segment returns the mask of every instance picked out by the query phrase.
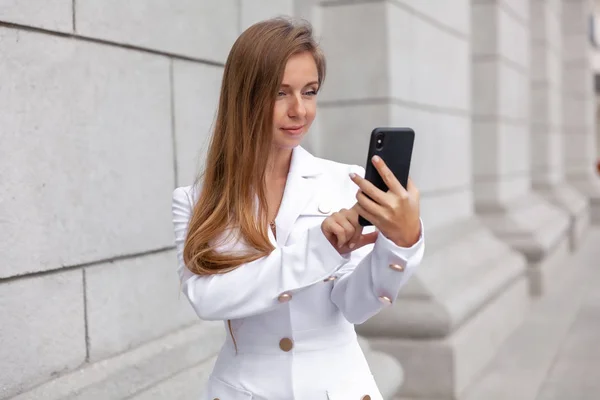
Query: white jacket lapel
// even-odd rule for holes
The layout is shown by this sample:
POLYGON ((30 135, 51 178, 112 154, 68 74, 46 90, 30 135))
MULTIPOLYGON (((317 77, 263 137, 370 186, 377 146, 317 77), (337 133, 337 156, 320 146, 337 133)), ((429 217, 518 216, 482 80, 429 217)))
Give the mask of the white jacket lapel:
POLYGON ((317 159, 300 146, 298 146, 293 150, 291 163, 281 205, 276 218, 277 232, 277 242, 281 244, 285 244, 291 232, 293 225, 300 214, 314 195, 316 190, 316 177, 321 173, 317 159))

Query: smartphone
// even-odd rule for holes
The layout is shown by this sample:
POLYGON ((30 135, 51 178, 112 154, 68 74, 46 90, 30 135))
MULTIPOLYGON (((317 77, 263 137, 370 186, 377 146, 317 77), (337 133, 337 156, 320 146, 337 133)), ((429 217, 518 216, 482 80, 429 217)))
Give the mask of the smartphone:
MULTIPOLYGON (((367 161, 365 170, 365 178, 382 191, 387 192, 388 188, 375 167, 372 163, 372 157, 378 155, 393 173, 405 189, 406 189, 408 180, 413 149, 415 134, 413 130, 409 128, 378 127, 373 130, 370 137, 369 147, 367 161)), ((369 226, 373 224, 361 216, 359 216, 359 224, 362 226, 369 226)))

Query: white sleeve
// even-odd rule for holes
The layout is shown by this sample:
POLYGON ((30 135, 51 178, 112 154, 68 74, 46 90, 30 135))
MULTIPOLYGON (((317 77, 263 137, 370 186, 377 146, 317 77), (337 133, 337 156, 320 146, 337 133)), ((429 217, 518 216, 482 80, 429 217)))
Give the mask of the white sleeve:
MULTIPOLYGON (((334 285, 331 295, 332 300, 351 323, 361 324, 377 313, 384 307, 395 301, 401 288, 408 280, 422 260, 424 253, 424 228, 421 220, 421 233, 417 242, 409 248, 399 247, 389 240, 380 232, 375 243, 361 248, 350 253, 350 261, 336 272, 338 279, 334 281, 334 285)), ((358 188, 354 185, 349 188, 348 196, 351 203, 355 202, 355 194, 358 188)), ((355 165, 350 166, 350 170, 364 177, 365 171, 363 167, 355 165)), ((363 233, 373 232, 377 229, 373 226, 364 228, 363 233)))
POLYGON ((328 278, 349 261, 350 257, 341 256, 322 233, 320 224, 306 231, 304 239, 290 246, 278 247, 267 256, 243 265, 232 271, 224 274, 201 276, 194 274, 184 265, 183 250, 192 208, 192 201, 183 188, 178 188, 173 193, 172 212, 178 260, 178 273, 182 283, 182 290, 200 318, 207 320, 224 320, 241 318, 262 313, 278 306, 280 294, 293 292, 328 278))
POLYGON ((339 278, 334 283, 331 298, 349 322, 356 324, 361 324, 377 313, 385 306, 395 302, 401 288, 408 280, 422 260, 425 247, 424 243, 423 226, 421 222, 421 235, 417 243, 409 248, 399 247, 380 233, 374 245, 366 246, 351 253, 351 260, 336 273, 339 278))

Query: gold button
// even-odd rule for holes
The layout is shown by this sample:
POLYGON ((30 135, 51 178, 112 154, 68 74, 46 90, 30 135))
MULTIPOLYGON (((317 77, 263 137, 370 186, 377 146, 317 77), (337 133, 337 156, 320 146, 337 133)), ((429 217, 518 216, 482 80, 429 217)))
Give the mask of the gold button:
POLYGON ((390 264, 389 267, 394 270, 401 272, 403 272, 405 269, 405 267, 399 264, 390 264))
POLYGON ((284 292, 285 293, 280 294, 278 298, 278 301, 282 303, 286 302, 292 299, 292 295, 284 292))
POLYGON ((371 400, 371 396, 369 395, 365 395, 360 399, 363 400, 371 400))
POLYGON ((324 282, 329 282, 334 280, 337 278, 334 276, 330 276, 326 278, 325 277, 324 282))
POLYGON ((291 339, 287 338, 284 338, 280 340, 279 345, 280 349, 284 351, 285 352, 289 352, 293 347, 293 343, 291 339))
POLYGON ((387 305, 391 304, 392 302, 390 298, 386 296, 379 296, 379 300, 383 303, 387 305))

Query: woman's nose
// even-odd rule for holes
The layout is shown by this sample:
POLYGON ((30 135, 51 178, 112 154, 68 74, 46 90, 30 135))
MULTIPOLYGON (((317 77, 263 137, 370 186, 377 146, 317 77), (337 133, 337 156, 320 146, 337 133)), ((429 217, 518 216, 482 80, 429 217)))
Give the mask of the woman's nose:
POLYGON ((304 117, 306 114, 306 108, 305 106, 302 98, 295 97, 289 109, 289 113, 290 117, 304 117))

